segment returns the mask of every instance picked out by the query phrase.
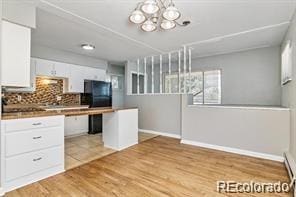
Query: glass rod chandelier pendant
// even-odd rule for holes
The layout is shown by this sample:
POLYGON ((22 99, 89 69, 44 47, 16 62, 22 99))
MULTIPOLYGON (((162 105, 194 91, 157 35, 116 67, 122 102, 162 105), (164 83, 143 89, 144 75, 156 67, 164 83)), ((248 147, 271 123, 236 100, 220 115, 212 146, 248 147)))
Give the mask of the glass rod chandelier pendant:
POLYGON ((137 7, 136 8, 131 14, 129 18, 130 21, 136 24, 140 24, 143 31, 150 32, 154 31, 159 27, 164 30, 168 30, 173 29, 177 25, 181 26, 185 26, 189 24, 189 22, 181 24, 179 24, 176 20, 180 18, 181 14, 175 6, 172 0, 146 0, 143 2, 138 3, 137 7))

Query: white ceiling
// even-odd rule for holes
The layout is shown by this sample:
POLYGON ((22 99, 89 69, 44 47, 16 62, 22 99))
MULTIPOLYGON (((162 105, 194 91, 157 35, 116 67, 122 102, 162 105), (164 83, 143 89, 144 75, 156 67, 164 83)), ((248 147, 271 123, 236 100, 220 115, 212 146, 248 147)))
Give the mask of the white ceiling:
POLYGON ((296 3, 294 0, 175 0, 175 5, 180 9, 182 16, 180 21, 190 19, 193 23, 187 27, 178 27, 170 31, 158 31, 150 33, 142 32, 137 26, 130 23, 128 17, 139 1, 135 0, 50 0, 38 0, 37 27, 33 32, 32 39, 33 43, 47 46, 112 61, 122 61, 134 58, 158 54, 178 49, 184 45, 188 45, 194 48, 193 52, 194 56, 205 56, 236 51, 255 48, 278 45, 281 43, 286 32, 295 9, 296 3), (89 52, 84 51, 78 46, 83 43, 90 43, 96 45, 96 50, 89 52))

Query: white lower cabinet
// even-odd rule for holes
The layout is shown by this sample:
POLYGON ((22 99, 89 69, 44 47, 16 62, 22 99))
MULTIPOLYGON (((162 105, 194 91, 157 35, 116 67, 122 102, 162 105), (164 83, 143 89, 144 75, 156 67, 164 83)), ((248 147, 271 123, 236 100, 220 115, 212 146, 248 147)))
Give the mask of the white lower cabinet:
POLYGON ((119 151, 131 146, 138 144, 138 109, 125 109, 123 110, 119 110, 113 113, 107 113, 103 114, 103 131, 102 135, 104 144, 104 147, 110 148, 119 151))
POLYGON ((64 171, 64 116, 48 116, 50 117, 30 118, 23 119, 3 120, 1 122, 1 173, 1 182, 5 192, 7 192, 20 187, 64 171))
POLYGON ((64 133, 61 128, 57 127, 50 127, 52 128, 47 128, 28 130, 29 131, 15 132, 6 134, 6 156, 11 156, 36 150, 38 150, 51 147, 56 146, 63 144, 64 137, 63 134, 64 133))
POLYGON ((42 150, 28 153, 19 155, 19 156, 12 157, 5 159, 6 173, 5 177, 5 181, 10 181, 30 174, 34 173, 56 166, 63 164, 63 155, 64 149, 60 146, 42 150))

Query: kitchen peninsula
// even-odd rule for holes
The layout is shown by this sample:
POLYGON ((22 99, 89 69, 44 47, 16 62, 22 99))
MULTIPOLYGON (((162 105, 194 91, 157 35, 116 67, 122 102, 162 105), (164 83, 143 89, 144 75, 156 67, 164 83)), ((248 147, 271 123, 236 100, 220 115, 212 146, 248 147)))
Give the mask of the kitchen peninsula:
POLYGON ((104 146, 118 151, 138 143, 138 108, 87 108, 73 109, 65 110, 51 110, 47 111, 43 110, 38 111, 3 113, 1 117, 1 166, 2 170, 1 179, 6 192, 64 171, 65 167, 64 159, 65 155, 64 132, 64 122, 66 116, 75 116, 86 115, 103 114, 103 131, 102 135, 104 146), (20 162, 22 165, 21 169, 19 166, 20 162))
POLYGON ((1 119, 3 120, 18 119, 26 118, 39 117, 50 116, 63 115, 67 116, 86 115, 93 115, 107 113, 123 110, 132 109, 137 109, 135 108, 120 108, 102 107, 99 107, 95 108, 83 108, 60 110, 41 110, 25 112, 18 112, 2 113, 1 119))

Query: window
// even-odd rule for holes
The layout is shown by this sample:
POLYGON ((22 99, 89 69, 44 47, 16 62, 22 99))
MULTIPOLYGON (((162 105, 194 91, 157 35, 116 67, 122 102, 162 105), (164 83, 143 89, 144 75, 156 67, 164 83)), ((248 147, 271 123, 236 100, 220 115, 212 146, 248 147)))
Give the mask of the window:
MULTIPOLYGON (((138 74, 136 73, 132 73, 132 94, 137 94, 138 92, 137 93, 138 87, 137 87, 138 85, 138 74)), ((139 93, 142 94, 144 93, 144 76, 143 74, 139 74, 139 93)))
POLYGON ((281 66, 281 75, 282 85, 284 85, 291 81, 292 79, 292 52, 291 43, 292 42, 288 41, 285 46, 284 50, 282 51, 281 60, 282 61, 281 66))
POLYGON ((221 104, 221 71, 219 70, 215 70, 211 71, 208 71, 204 72, 204 94, 204 104, 221 104))
POLYGON ((124 84, 122 83, 124 83, 123 79, 123 75, 109 74, 108 74, 106 78, 107 83, 108 82, 111 82, 112 84, 112 89, 115 90, 122 91, 123 89, 124 84))
MULTIPOLYGON (((188 72, 186 75, 186 84, 187 89, 186 92, 191 92, 193 95, 193 104, 221 104, 221 70, 213 70, 209 71, 199 71, 191 72, 190 79, 188 72)), ((180 74, 180 85, 179 82, 179 75, 176 73, 170 74, 172 75, 166 74, 164 75, 165 87, 165 93, 184 93, 184 74, 180 74)))

